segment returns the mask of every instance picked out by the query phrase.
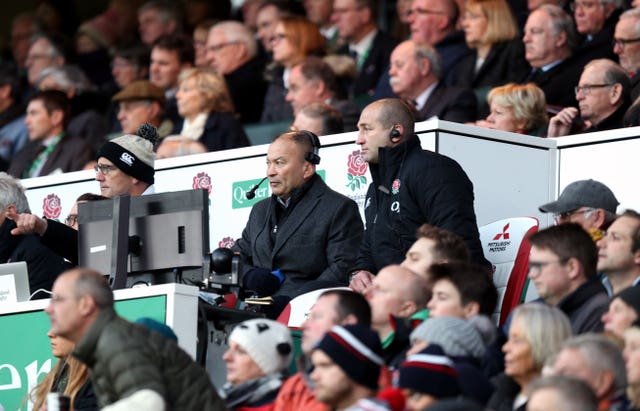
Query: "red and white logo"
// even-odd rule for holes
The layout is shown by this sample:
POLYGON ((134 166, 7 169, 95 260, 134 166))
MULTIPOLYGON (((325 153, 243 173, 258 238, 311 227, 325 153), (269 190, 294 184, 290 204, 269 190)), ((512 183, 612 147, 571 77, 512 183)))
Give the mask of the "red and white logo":
POLYGON ((210 195, 212 188, 212 184, 210 176, 206 173, 205 172, 201 172, 194 176, 193 181, 192 188, 195 189, 207 189, 209 195, 210 195))
POLYGON ((496 241, 501 239, 502 238, 504 240, 509 240, 509 234, 508 230, 510 225, 508 222, 503 228, 501 233, 496 234, 493 239, 493 241, 496 241))
POLYGON ((218 246, 220 248, 231 248, 235 245, 235 241, 234 238, 230 237, 224 237, 223 239, 219 241, 218 246))
POLYGON ((46 218, 51 219, 56 219, 60 216, 61 212, 61 202, 59 197, 55 194, 49 194, 43 201, 43 213, 46 218))

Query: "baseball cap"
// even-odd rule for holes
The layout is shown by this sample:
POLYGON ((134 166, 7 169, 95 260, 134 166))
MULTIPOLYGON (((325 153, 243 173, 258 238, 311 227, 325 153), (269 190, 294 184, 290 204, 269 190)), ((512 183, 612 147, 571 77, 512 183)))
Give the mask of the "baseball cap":
POLYGON ((602 209, 615 213, 619 203, 612 191, 607 186, 600 182, 592 179, 576 181, 568 185, 562 192, 557 200, 543 205, 539 207, 540 212, 558 214, 570 211, 575 210, 581 207, 588 207, 602 209))

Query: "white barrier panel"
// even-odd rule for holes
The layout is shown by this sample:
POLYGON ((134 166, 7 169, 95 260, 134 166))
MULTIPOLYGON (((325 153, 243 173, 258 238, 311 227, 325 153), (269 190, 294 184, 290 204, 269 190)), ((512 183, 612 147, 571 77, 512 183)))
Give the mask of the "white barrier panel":
MULTIPOLYGON (((436 120, 431 120, 415 125, 423 147, 452 157, 462 165, 474 184, 478 225, 483 225, 504 218, 516 216, 533 216, 540 220, 541 228, 552 224, 552 217, 538 212, 538 206, 555 199, 566 185, 578 179, 594 178, 610 186, 624 207, 640 209, 640 195, 633 180, 640 168, 633 155, 640 152, 640 143, 636 128, 550 139, 526 136, 436 120)), ((253 200, 246 200, 244 194, 266 174, 265 156, 268 145, 156 161, 156 193, 201 187, 210 189, 211 249, 226 245, 240 236, 248 217, 251 205, 270 195, 268 184, 261 186, 253 200)), ((354 144, 357 132, 322 137, 321 162, 317 170, 333 189, 352 198, 362 207, 367 187, 371 180, 367 165, 359 155, 359 146, 354 144)), ((92 170, 62 175, 24 180, 33 213, 63 220, 78 195, 87 192, 100 192, 92 170)))

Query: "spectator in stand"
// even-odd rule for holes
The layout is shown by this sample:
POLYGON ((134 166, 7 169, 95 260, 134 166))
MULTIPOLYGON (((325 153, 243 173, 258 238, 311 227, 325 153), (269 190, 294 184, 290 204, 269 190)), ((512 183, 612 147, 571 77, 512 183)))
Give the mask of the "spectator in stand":
POLYGON ((426 44, 418 44, 410 39, 399 44, 392 52, 389 74, 391 87, 396 96, 409 102, 417 111, 416 120, 421 121, 435 116, 443 120, 464 123, 476 120, 477 110, 476 98, 471 90, 453 86, 446 86, 442 80, 444 76, 441 59, 434 48, 426 44))
POLYGON ((94 151, 84 139, 66 133, 66 129, 70 119, 71 107, 69 100, 63 92, 56 90, 48 90, 35 93, 30 99, 27 108, 26 123, 29 134, 29 140, 22 149, 13 156, 8 172, 17 178, 28 178, 81 170, 93 157, 94 151))
POLYGON ((194 48, 191 40, 183 35, 161 36, 154 44, 151 52, 150 75, 150 81, 160 88, 164 90, 166 99, 165 106, 165 111, 166 115, 174 124, 178 122, 180 117, 178 113, 176 99, 175 95, 178 89, 180 73, 184 70, 192 67, 194 59, 194 48))
POLYGON ((409 16, 412 0, 398 0, 396 3, 396 19, 392 20, 391 26, 390 33, 394 39, 399 42, 409 38, 411 34, 409 24, 409 16))
POLYGON ((598 262, 597 269, 603 276, 602 280, 610 295, 618 293, 626 288, 640 284, 640 214, 632 210, 627 210, 610 225, 604 237, 597 242, 598 250, 598 262))
POLYGON ((223 77, 210 69, 194 68, 183 72, 180 77, 179 89, 176 95, 179 114, 184 118, 174 126, 174 133, 203 143, 209 151, 215 151, 246 146, 250 145, 248 139, 240 123, 234 113, 234 107, 223 77))
POLYGON ((90 193, 84 193, 79 196, 70 210, 65 219, 64 224, 78 231, 78 204, 94 201, 98 201, 103 200, 108 198, 101 195, 90 193))
POLYGON ((597 399, 589 386, 582 381, 571 377, 555 376, 550 377, 543 377, 536 380, 530 385, 530 389, 529 400, 527 404, 527 411, 598 411, 597 399))
POLYGON ((342 45, 336 25, 332 22, 333 6, 334 0, 304 0, 303 3, 307 18, 312 22, 317 25, 320 31, 325 38, 328 50, 335 51, 342 45))
POLYGON ((25 117, 25 107, 20 103, 21 95, 21 86, 20 78, 15 66, 8 64, 0 65, 0 171, 6 171, 12 158, 24 145, 28 139, 28 129, 24 123, 25 117))
POLYGON ((476 94, 478 105, 478 119, 487 116, 489 108, 486 103, 487 93, 494 87, 502 85, 512 81, 518 81, 529 72, 530 68, 524 56, 524 49, 522 41, 518 36, 519 31, 509 5, 506 0, 467 0, 462 18, 462 26, 464 30, 466 44, 471 49, 471 53, 465 56, 457 66, 457 80, 455 84, 459 86, 473 89, 476 94))
POLYGON ((628 410, 632 411, 640 409, 640 326, 635 325, 624 332, 624 347, 623 356, 625 360, 627 381, 627 395, 629 399, 629 405, 628 410))
POLYGON ((612 49, 612 41, 614 37, 615 26, 623 9, 625 2, 621 0, 601 0, 597 1, 585 0, 577 0, 570 4, 572 10, 577 32, 581 36, 576 53, 584 63, 597 59, 605 59, 616 60, 614 52, 612 49))
POLYGON ((164 116, 165 98, 164 91, 152 83, 146 80, 139 80, 131 83, 125 87, 118 93, 113 96, 112 100, 118 104, 118 118, 122 132, 116 135, 127 134, 135 134, 139 127, 145 122, 150 124, 157 128, 159 138, 164 138, 173 132, 174 124, 164 116))
POLYGON ((65 65, 68 59, 69 49, 66 39, 58 35, 52 34, 38 33, 31 40, 31 44, 25 61, 25 65, 27 69, 28 84, 34 87, 40 77, 41 72, 46 68, 65 65))
POLYGON ((246 26, 241 23, 233 21, 223 21, 213 26, 209 32, 207 43, 207 57, 210 66, 217 72, 225 77, 225 81, 237 112, 240 116, 240 120, 245 124, 258 122, 262 112, 267 85, 263 77, 264 63, 257 55, 257 44, 253 34, 246 26))
POLYGON ((603 330, 601 319, 602 315, 607 311, 609 299, 605 289, 596 273, 596 266, 598 253, 595 245, 589 234, 576 224, 560 224, 532 234, 529 239, 532 245, 529 263, 529 278, 534 283, 537 293, 544 302, 561 310, 568 316, 575 333, 579 334, 592 331, 599 332, 603 330))
POLYGON ((323 136, 341 133, 345 131, 341 114, 338 110, 324 103, 318 102, 314 102, 306 105, 298 111, 291 127, 295 130, 307 130, 312 132, 319 136, 323 136))
POLYGON ((146 45, 150 47, 162 36, 177 34, 182 29, 182 15, 178 3, 168 0, 151 0, 142 5, 138 11, 138 29, 142 42, 146 45))
POLYGON ((104 100, 104 96, 96 92, 83 72, 76 66, 65 65, 57 67, 51 67, 42 71, 37 84, 38 90, 58 90, 64 92, 70 100, 71 106, 71 116, 65 131, 70 135, 78 137, 84 140, 96 151, 105 141, 108 131, 108 125, 103 113, 108 103, 104 100))
POLYGON ((625 365, 620 346, 606 336, 599 334, 591 333, 573 337, 564 342, 561 349, 551 364, 553 374, 574 377, 582 380, 588 384, 596 395, 599 405, 598 409, 607 410, 625 409, 626 404, 625 391, 626 386, 625 365))
POLYGON ((368 102, 373 94, 378 82, 388 66, 390 55, 397 42, 378 27, 378 2, 374 0, 334 0, 332 20, 336 27, 339 36, 345 43, 336 53, 352 56, 356 63, 357 75, 349 92, 352 97, 359 100, 364 99, 368 102))
POLYGON ((525 26, 523 40, 525 47, 525 57, 532 70, 520 79, 519 83, 526 83, 533 82, 544 91, 547 104, 558 107, 577 106, 574 90, 583 67, 585 63, 580 63, 573 54, 577 41, 576 34, 571 16, 556 5, 545 4, 532 11, 528 18, 525 26))
POLYGON ((613 43, 614 45, 613 50, 619 59, 620 65, 629 75, 631 79, 631 101, 635 102, 640 95, 640 39, 640 9, 633 8, 621 14, 615 28, 613 43))
POLYGON ((353 103, 346 99, 346 94, 340 85, 332 69, 328 64, 318 57, 311 56, 306 58, 291 69, 288 80, 289 86, 285 99, 292 106, 294 115, 297 116, 301 109, 310 103, 317 102, 325 103, 339 110, 345 128, 341 131, 353 131, 357 129, 357 123, 360 112, 359 108, 353 103))
POLYGON ((30 41, 34 34, 38 32, 40 28, 34 13, 29 12, 25 12, 14 15, 11 25, 11 29, 10 46, 14 64, 21 70, 25 68, 27 56, 30 46, 30 41))
POLYGON ((624 337, 625 331, 631 327, 640 325, 640 287, 634 286, 625 289, 614 295, 611 300, 608 311, 602 317, 602 321, 604 325, 604 331, 620 339, 624 337))
POLYGON ((291 69, 309 55, 324 55, 325 49, 325 40, 315 24, 303 17, 295 16, 289 16, 280 20, 271 39, 274 67, 269 73, 270 80, 264 102, 264 106, 260 122, 276 122, 294 118, 292 106, 285 100, 286 91, 289 87, 288 79, 291 69))
POLYGON ((141 45, 119 46, 113 51, 112 70, 113 77, 118 87, 122 89, 134 81, 147 79, 149 73, 150 59, 150 50, 145 46, 141 45))
POLYGON ((98 411, 95 394, 89 376, 87 366, 71 355, 75 345, 67 339, 48 332, 47 336, 50 340, 52 353, 58 360, 52 370, 47 373, 40 383, 31 390, 29 398, 33 405, 34 410, 47 409, 47 396, 51 393, 59 393, 70 397, 70 409, 81 411, 98 411))
POLYGON ((605 231, 616 218, 616 210, 619 203, 611 189, 601 182, 590 179, 576 181, 566 186, 557 200, 540 206, 539 210, 544 213, 553 213, 556 224, 577 223, 592 236, 594 242, 604 237, 605 231))
POLYGON ((286 2, 279 0, 268 0, 259 7, 256 18, 257 28, 256 35, 265 51, 270 54, 272 51, 271 39, 274 35, 276 26, 282 17, 289 15, 290 11, 287 6, 286 2))
POLYGON ((488 402, 488 408, 498 411, 524 410, 528 399, 530 384, 541 375, 542 369, 545 363, 558 352, 565 340, 572 336, 571 326, 565 314, 553 307, 538 303, 529 303, 517 307, 514 311, 507 342, 502 348, 505 355, 505 371, 496 378, 495 383, 496 390, 488 402))
POLYGON ((216 21, 211 20, 207 20, 200 23, 194 28, 193 35, 193 41, 195 57, 194 58, 194 66, 201 68, 208 67, 209 63, 206 55, 207 53, 207 40, 209 31, 216 21))
POLYGON ((222 397, 227 406, 231 410, 266 409, 273 404, 285 378, 285 373, 291 361, 293 350, 293 345, 289 329, 284 325, 273 320, 263 319, 253 319, 242 322, 235 326, 228 338, 229 347, 222 358, 226 365, 226 373, 227 381, 222 390, 222 397))
POLYGON ((511 83, 492 89, 487 97, 487 101, 490 107, 490 113, 485 120, 475 123, 482 127, 522 134, 537 135, 544 135, 548 124, 548 117, 546 111, 545 96, 543 91, 533 83, 521 85, 511 83))
POLYGON ((604 59, 590 61, 584 68, 578 84, 575 88, 575 94, 580 109, 573 107, 566 107, 550 119, 547 137, 556 137, 579 133, 584 133, 622 128, 624 115, 630 105, 630 81, 628 75, 623 68, 613 61, 604 59))

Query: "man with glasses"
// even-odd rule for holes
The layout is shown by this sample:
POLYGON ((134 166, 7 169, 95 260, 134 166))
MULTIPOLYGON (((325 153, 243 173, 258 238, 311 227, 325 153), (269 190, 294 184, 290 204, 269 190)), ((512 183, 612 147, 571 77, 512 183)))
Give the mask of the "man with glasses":
POLYGON ((555 116, 550 119, 547 137, 556 137, 583 132, 591 132, 622 128, 624 115, 630 103, 630 80, 625 70, 613 61, 605 59, 597 59, 587 64, 574 91, 580 109, 573 107, 566 107, 555 116))
POLYGON ((211 28, 208 35, 206 57, 210 66, 225 78, 236 112, 240 114, 241 121, 245 124, 258 122, 260 119, 267 87, 263 74, 264 68, 264 60, 257 55, 257 42, 252 32, 244 24, 233 21, 224 21, 218 23, 211 28))
POLYGON ((562 192, 557 200, 540 206, 539 210, 544 213, 553 213, 556 224, 576 223, 592 235, 593 240, 596 241, 603 237, 604 231, 616 217, 616 209, 619 203, 612 191, 601 182, 591 179, 576 181, 568 185, 562 192))
POLYGON ((531 246, 528 277, 533 283, 539 296, 544 302, 561 310, 568 316, 574 333, 600 332, 604 329, 600 318, 608 310, 609 298, 604 287, 596 273, 596 266, 598 259, 598 251, 595 244, 587 232, 578 224, 560 224, 535 233, 529 239, 531 246))
POLYGON ((613 51, 618 57, 621 66, 629 75, 631 79, 631 101, 634 101, 640 94, 640 9, 633 8, 622 13, 615 28, 613 43, 613 51))

